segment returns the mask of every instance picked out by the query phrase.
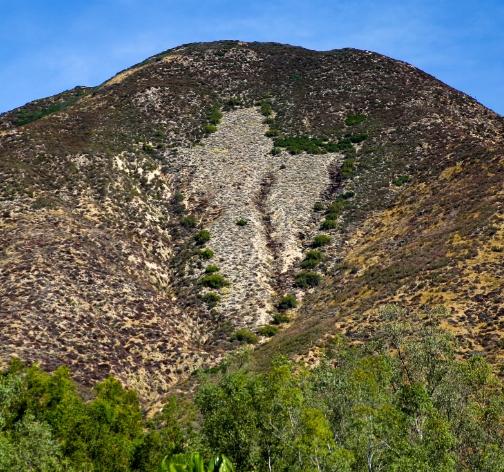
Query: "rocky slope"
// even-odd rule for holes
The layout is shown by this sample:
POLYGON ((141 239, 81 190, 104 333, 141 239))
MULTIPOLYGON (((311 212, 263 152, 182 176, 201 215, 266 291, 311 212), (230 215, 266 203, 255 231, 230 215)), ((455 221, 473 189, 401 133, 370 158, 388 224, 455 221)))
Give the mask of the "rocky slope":
POLYGON ((503 221, 502 217, 504 120, 479 103, 407 64, 366 51, 348 49, 318 52, 278 44, 223 42, 184 45, 148 59, 95 88, 78 88, 0 115, 0 354, 3 360, 15 355, 52 367, 66 362, 83 384, 112 373, 140 390, 146 399, 154 398, 201 365, 211 365, 239 344, 230 336, 238 328, 254 329, 273 320, 279 296, 294 292, 302 303, 289 314, 291 321, 255 351, 258 364, 264 364, 276 353, 313 354, 330 334, 345 333, 359 341, 373 328, 375 307, 388 302, 415 306, 443 304, 451 311, 446 323, 464 342, 466 351, 482 351, 496 361, 504 351, 502 283, 503 221), (320 276, 320 285, 303 287, 298 277, 303 265, 320 276), (330 244, 314 250, 313 239, 322 233, 331 236, 330 244), (301 263, 306 256, 323 260, 301 263))

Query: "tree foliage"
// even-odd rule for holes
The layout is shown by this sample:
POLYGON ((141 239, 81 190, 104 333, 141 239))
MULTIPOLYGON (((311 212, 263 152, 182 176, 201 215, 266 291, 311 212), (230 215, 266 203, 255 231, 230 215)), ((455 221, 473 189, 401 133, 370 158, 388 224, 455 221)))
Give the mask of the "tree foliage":
POLYGON ((227 361, 204 376, 194 400, 171 397, 155 417, 146 417, 134 392, 125 388, 116 380, 108 378, 97 384, 92 391, 83 392, 70 378, 68 370, 62 367, 48 374, 36 366, 25 366, 15 360, 0 376, 0 471, 101 471, 230 471, 233 466, 240 471, 353 471, 438 472, 463 471, 504 472, 504 384, 493 374, 491 366, 480 356, 459 359, 455 339, 438 327, 444 312, 433 310, 417 315, 392 306, 379 312, 379 328, 364 345, 352 345, 342 338, 335 338, 327 346, 320 364, 311 370, 284 358, 276 359, 268 371, 252 372, 246 361, 227 361))

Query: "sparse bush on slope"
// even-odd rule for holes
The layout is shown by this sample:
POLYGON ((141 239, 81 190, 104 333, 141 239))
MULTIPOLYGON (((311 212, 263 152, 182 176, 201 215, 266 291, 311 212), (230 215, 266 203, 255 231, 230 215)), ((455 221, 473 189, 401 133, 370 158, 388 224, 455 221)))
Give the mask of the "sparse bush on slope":
POLYGON ((282 311, 297 307, 297 303, 296 296, 293 294, 285 294, 280 300, 277 305, 277 309, 282 311))
POLYGON ((202 230, 195 234, 194 239, 195 241, 198 245, 202 245, 207 242, 211 239, 211 235, 209 231, 207 230, 202 230))
POLYGON ((203 286, 214 289, 218 289, 229 285, 229 283, 224 276, 218 273, 210 273, 205 275, 204 275, 199 279, 199 283, 203 286))
POLYGON ((321 275, 315 272, 306 271, 302 271, 295 276, 295 285, 300 288, 309 288, 314 287, 320 284, 321 279, 321 275))

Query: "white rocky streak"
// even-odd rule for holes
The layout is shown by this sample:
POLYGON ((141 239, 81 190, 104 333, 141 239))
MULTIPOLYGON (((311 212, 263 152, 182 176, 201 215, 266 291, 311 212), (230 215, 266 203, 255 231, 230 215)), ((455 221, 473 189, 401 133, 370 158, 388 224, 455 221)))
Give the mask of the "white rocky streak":
POLYGON ((316 230, 318 222, 313 213, 313 206, 329 184, 329 167, 340 154, 310 155, 305 154, 295 155, 284 153, 277 156, 271 156, 272 140, 264 135, 268 128, 263 122, 264 118, 256 109, 250 108, 226 113, 217 131, 203 140, 201 145, 179 151, 181 175, 187 175, 190 183, 187 190, 190 204, 195 205, 206 200, 213 217, 204 224, 213 237, 208 245, 216 253, 212 262, 218 265, 231 284, 221 303, 221 308, 236 324, 253 326, 266 323, 270 317, 274 280, 279 273, 287 271, 301 254, 302 246, 301 234, 309 235, 316 230), (239 226, 235 223, 241 218, 247 220, 247 226, 239 226))

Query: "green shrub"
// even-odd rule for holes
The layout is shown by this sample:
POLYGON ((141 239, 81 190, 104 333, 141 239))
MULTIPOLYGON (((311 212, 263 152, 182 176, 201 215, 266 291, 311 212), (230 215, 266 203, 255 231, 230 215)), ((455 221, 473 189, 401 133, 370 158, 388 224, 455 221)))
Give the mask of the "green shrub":
POLYGON ((352 114, 347 116, 345 120, 345 124, 348 126, 352 126, 357 125, 365 121, 366 120, 366 116, 362 114, 352 114))
POLYGON ((201 259, 207 260, 211 259, 214 255, 214 253, 211 249, 207 248, 206 248, 199 250, 198 254, 201 259))
POLYGON ((273 147, 271 153, 273 155, 279 155, 281 152, 281 148, 277 147, 273 147))
POLYGON ((246 219, 242 218, 240 218, 240 219, 236 221, 236 225, 241 226, 245 226, 249 223, 248 222, 246 219))
POLYGON ((205 268, 205 273, 208 274, 214 273, 219 271, 220 270, 218 266, 213 264, 209 265, 205 268))
POLYGON ((274 128, 270 128, 270 129, 266 131, 265 135, 266 137, 270 137, 272 138, 278 136, 279 132, 278 130, 274 128))
POLYGON ((24 109, 17 112, 13 121, 14 126, 22 126, 30 123, 50 114, 60 111, 60 110, 64 108, 57 104, 55 104, 48 107, 40 109, 34 110, 26 110, 24 109))
POLYGON ((202 230, 195 234, 194 238, 195 242, 199 245, 201 245, 209 241, 211 237, 210 232, 207 230, 202 230))
POLYGON ((321 275, 315 272, 304 271, 299 273, 295 277, 295 285, 300 288, 305 288, 303 289, 314 287, 319 285, 321 280, 321 275))
POLYGON ((399 187, 402 186, 411 181, 411 177, 407 175, 401 175, 393 180, 392 182, 394 185, 399 187))
POLYGON ((214 307, 218 304, 221 299, 220 295, 218 293, 214 292, 207 292, 201 296, 201 299, 210 307, 214 307))
POLYGON ((188 228, 193 228, 197 226, 197 220, 192 216, 185 216, 181 218, 180 223, 183 227, 188 228))
POLYGON ((290 319, 289 315, 283 312, 279 313, 275 313, 273 316, 273 318, 272 323, 276 325, 287 323, 291 320, 290 319))
POLYGON ((262 336, 269 337, 271 337, 278 333, 279 328, 276 326, 270 325, 266 325, 261 327, 258 329, 258 334, 262 336))
POLYGON ((223 116, 218 106, 214 106, 208 114, 207 116, 208 120, 211 125, 215 125, 219 124, 222 117, 223 116))
POLYGON ((173 201, 176 203, 180 203, 184 200, 184 196, 182 192, 178 191, 174 193, 173 197, 173 201))
POLYGON ((313 209, 315 212, 319 212, 324 210, 324 206, 322 202, 316 202, 314 205, 313 209))
POLYGON ((329 219, 336 219, 343 211, 348 205, 348 202, 341 196, 338 197, 338 198, 329 205, 326 211, 326 218, 329 219))
POLYGON ((217 130, 217 126, 212 124, 206 124, 204 128, 204 130, 206 134, 210 134, 216 132, 217 130))
POLYGON ((199 283, 203 286, 214 289, 218 289, 229 285, 229 283, 224 276, 218 273, 213 273, 204 275, 199 279, 199 283))
POLYGON ((337 221, 332 219, 326 219, 321 223, 320 228, 320 229, 324 230, 328 230, 337 228, 337 221))
POLYGON ((344 160, 340 171, 343 178, 346 179, 353 177, 355 173, 355 159, 351 157, 349 159, 348 157, 344 159, 344 160))
POLYGON ((277 305, 276 304, 278 310, 283 311, 294 308, 297 306, 297 302, 296 297, 294 294, 285 294, 280 300, 277 305))
POLYGON ((261 106, 261 112, 264 116, 269 117, 271 114, 272 116, 272 106, 270 102, 266 100, 262 100, 261 103, 260 108, 261 106))
POLYGON ((305 258, 301 263, 301 267, 307 269, 312 269, 318 266, 323 259, 323 256, 321 252, 317 250, 311 250, 306 253, 305 258))
POLYGON ((345 200, 347 200, 353 198, 355 195, 356 194, 352 191, 346 191, 339 197, 345 200))
POLYGON ((176 454, 171 457, 166 456, 162 461, 158 472, 235 472, 235 468, 229 459, 223 455, 218 455, 214 457, 206 464, 204 460, 199 453, 186 453, 184 454, 176 454))
POLYGON ((336 151, 344 151, 346 150, 353 149, 352 143, 350 139, 348 138, 344 138, 340 140, 339 140, 337 144, 336 145, 336 151))
POLYGON ((327 152, 325 147, 328 143, 321 139, 307 136, 294 136, 290 137, 284 137, 275 139, 274 143, 275 147, 285 148, 290 154, 298 154, 304 151, 311 154, 323 154, 327 152))
POLYGON ((258 339, 257 335, 247 328, 242 328, 240 329, 239 329, 233 334, 232 339, 236 340, 242 343, 253 344, 257 343, 258 339))
POLYGON ((349 138, 350 142, 355 144, 360 143, 367 139, 368 138, 367 134, 358 134, 356 135, 351 135, 349 138))
POLYGON ((147 142, 143 142, 142 145, 142 150, 148 154, 153 154, 155 150, 153 144, 147 142))
POLYGON ((354 149, 351 141, 350 138, 343 138, 336 142, 332 142, 325 145, 325 149, 329 152, 334 152, 349 151, 354 149))
POLYGON ((179 215, 184 213, 186 209, 183 202, 184 198, 183 194, 180 192, 175 192, 174 197, 173 195, 172 202, 173 210, 176 214, 180 214, 179 215))
POLYGON ((331 242, 331 237, 328 235, 324 234, 320 234, 320 235, 315 236, 311 245, 311 246, 315 248, 320 247, 327 245, 331 242))
MULTIPOLYGON (((326 139, 302 135, 298 136, 289 136, 277 137, 274 141, 275 148, 283 148, 292 154, 298 154, 302 152, 306 152, 310 154, 324 154, 328 152, 353 151, 354 149, 352 143, 355 142, 360 142, 364 139, 366 135, 357 135, 345 137, 336 142, 326 139)), ((277 134, 275 130, 270 130, 266 135, 273 137, 277 134)))
POLYGON ((234 97, 232 97, 226 101, 224 108, 226 111, 235 109, 237 107, 241 106, 243 103, 240 98, 234 97))
POLYGON ((77 95, 66 100, 58 101, 47 106, 34 109, 22 109, 17 112, 16 113, 12 123, 16 126, 21 126, 25 125, 49 115, 63 110, 74 104, 83 96, 87 94, 87 92, 83 90, 75 94, 77 95))

